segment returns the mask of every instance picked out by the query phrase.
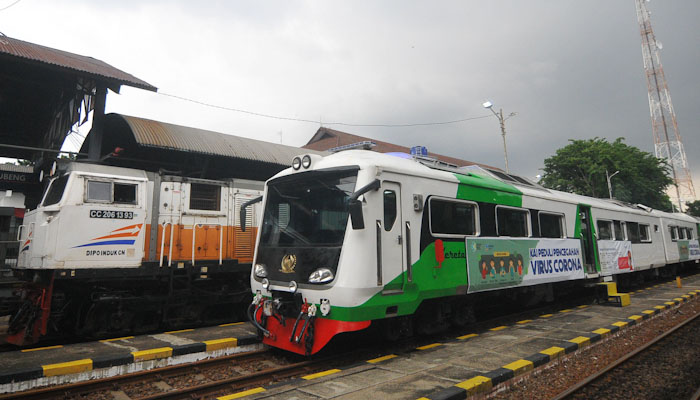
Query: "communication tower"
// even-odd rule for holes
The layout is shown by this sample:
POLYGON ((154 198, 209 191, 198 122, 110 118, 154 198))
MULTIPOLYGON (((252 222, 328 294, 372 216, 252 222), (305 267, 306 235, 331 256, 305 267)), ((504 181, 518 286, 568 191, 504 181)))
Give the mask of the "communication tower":
POLYGON ((641 33, 643 62, 648 88, 648 96, 655 147, 655 157, 666 159, 671 169, 675 187, 670 190, 669 195, 674 204, 682 211, 684 204, 695 200, 695 192, 683 145, 677 124, 676 116, 672 105, 671 98, 660 57, 661 43, 657 42, 651 25, 650 14, 645 5, 649 0, 635 0, 638 21, 641 33))

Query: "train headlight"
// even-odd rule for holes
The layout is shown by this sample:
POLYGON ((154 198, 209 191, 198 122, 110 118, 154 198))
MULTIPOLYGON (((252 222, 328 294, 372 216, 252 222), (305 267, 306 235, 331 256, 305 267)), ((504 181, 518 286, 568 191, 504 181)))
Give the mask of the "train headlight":
POLYGON ((298 289, 298 284, 294 281, 290 281, 289 285, 289 289, 290 293, 296 293, 298 289))
POLYGON ((268 279, 267 278, 263 278, 265 279, 262 279, 262 286, 266 291, 269 288, 270 284, 268 279))
POLYGON ((255 264, 254 269, 254 273, 256 277, 264 278, 267 277, 267 270, 265 265, 263 264, 255 264))
POLYGON ((295 156, 292 162, 292 167, 294 170, 298 170, 301 166, 302 162, 301 158, 295 156))
POLYGON ((301 160, 301 164, 303 168, 307 169, 310 167, 311 163, 311 157, 308 155, 304 155, 302 159, 301 160))
POLYGON ((332 281, 334 278, 334 274, 330 269, 326 268, 320 268, 311 273, 308 279, 309 283, 326 283, 332 281))

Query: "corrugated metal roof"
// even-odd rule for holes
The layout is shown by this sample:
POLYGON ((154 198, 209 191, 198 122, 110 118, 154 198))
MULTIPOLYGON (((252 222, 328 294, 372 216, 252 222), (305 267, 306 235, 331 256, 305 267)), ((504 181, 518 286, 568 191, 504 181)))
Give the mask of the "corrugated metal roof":
POLYGON ((0 164, 0 171, 14 172, 27 173, 33 173, 35 169, 31 166, 25 166, 6 163, 2 164, 0 164))
POLYGON ((107 79, 126 85, 156 92, 157 88, 125 72, 113 67, 108 64, 94 58, 79 55, 43 46, 23 41, 5 36, 0 36, 0 55, 7 55, 47 64, 107 79))
POLYGON ((328 153, 256 140, 237 136, 150 120, 121 114, 110 114, 110 116, 117 116, 123 118, 129 126, 137 143, 143 146, 222 156, 289 166, 294 156, 308 153, 324 155, 328 153))

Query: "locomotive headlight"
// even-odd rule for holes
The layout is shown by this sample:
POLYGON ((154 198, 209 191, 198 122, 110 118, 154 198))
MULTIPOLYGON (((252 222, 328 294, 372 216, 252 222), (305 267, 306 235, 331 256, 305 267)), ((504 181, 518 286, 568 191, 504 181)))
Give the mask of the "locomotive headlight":
POLYGON ((262 278, 267 277, 267 270, 265 265, 259 263, 254 265, 254 273, 256 277, 258 277, 262 278))
POLYGON ((289 291, 292 293, 296 293, 298 289, 298 284, 294 281, 290 281, 289 286, 289 291))
POLYGON ((311 163, 311 157, 308 155, 304 155, 301 161, 301 165, 306 169, 307 169, 310 167, 311 163))
POLYGON ((263 278, 262 281, 262 286, 266 291, 269 288, 270 284, 268 279, 267 278, 263 278))
POLYGON ((334 278, 334 274, 330 269, 326 268, 320 268, 311 273, 308 279, 309 283, 326 283, 332 281, 334 278))
POLYGON ((295 156, 292 162, 292 167, 294 170, 298 170, 301 166, 302 162, 301 158, 295 156))

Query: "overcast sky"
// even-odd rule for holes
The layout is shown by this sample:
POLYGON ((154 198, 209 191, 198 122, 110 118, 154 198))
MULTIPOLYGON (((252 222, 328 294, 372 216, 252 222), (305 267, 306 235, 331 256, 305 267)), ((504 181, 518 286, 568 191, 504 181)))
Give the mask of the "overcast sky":
MULTIPOLYGON (((627 143, 653 153, 653 142, 641 52, 641 41, 633 0, 529 1, 169 1, 23 0, 0 13, 0 32, 11 37, 99 59, 157 86, 161 92, 229 108, 324 122, 328 127, 407 146, 424 145, 431 151, 503 168, 503 150, 498 121, 494 116, 453 124, 404 128, 356 127, 327 124, 334 121, 355 124, 401 124, 437 122, 490 115, 480 104, 487 100, 517 115, 506 122, 510 170, 532 178, 542 171, 543 161, 571 139, 626 137, 627 143)), ((656 0, 648 4, 657 39, 663 43, 662 61, 697 190, 700 194, 700 67, 700 2, 696 0, 656 0)), ((284 121, 207 107, 126 86, 119 95, 109 92, 107 111, 211 130, 296 146, 304 145, 319 127, 318 123, 284 121)), ((1 9, 16 0, 0 0, 1 9)))

